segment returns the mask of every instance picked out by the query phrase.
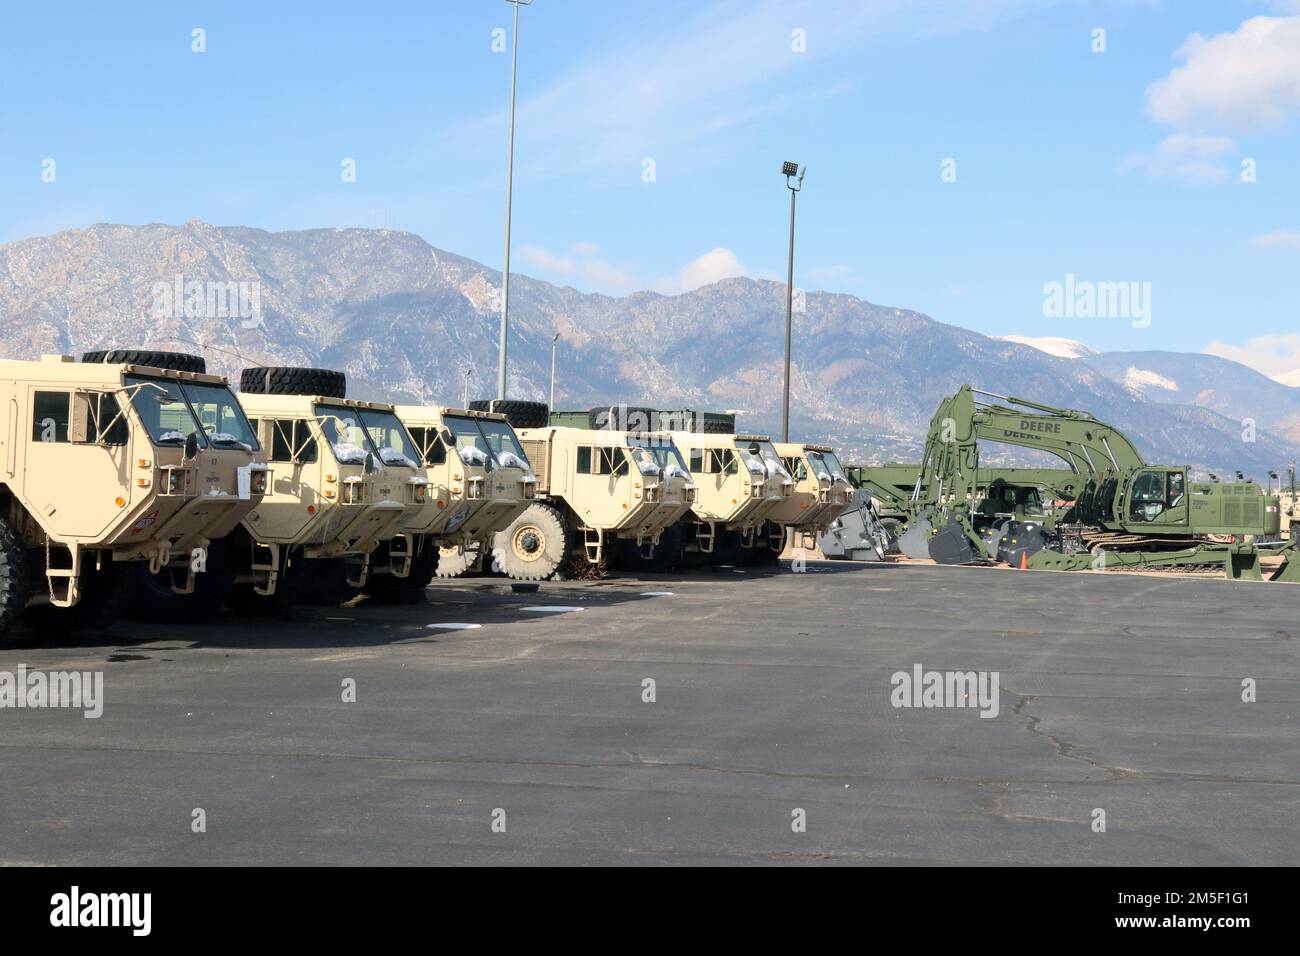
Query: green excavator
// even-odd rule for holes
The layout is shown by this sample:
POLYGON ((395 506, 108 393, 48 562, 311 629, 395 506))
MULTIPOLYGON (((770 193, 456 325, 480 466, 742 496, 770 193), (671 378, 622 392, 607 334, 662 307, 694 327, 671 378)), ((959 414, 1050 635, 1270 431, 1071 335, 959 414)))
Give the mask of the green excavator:
POLYGON ((915 555, 920 548, 935 561, 952 565, 991 556, 1016 566, 1069 570, 1122 567, 1225 566, 1228 576, 1259 579, 1261 549, 1279 551, 1287 558, 1273 580, 1300 581, 1300 559, 1293 544, 1280 539, 1279 499, 1252 482, 1194 481, 1187 465, 1149 465, 1125 434, 1088 413, 964 387, 940 404, 931 422, 922 460, 905 503, 907 530, 899 542, 904 552, 915 555), (1072 500, 1061 493, 1039 519, 999 518, 990 522, 979 506, 986 496, 988 470, 979 468, 980 441, 1040 450, 1058 458, 1067 468, 1049 469, 1050 487, 1071 489, 1072 500))

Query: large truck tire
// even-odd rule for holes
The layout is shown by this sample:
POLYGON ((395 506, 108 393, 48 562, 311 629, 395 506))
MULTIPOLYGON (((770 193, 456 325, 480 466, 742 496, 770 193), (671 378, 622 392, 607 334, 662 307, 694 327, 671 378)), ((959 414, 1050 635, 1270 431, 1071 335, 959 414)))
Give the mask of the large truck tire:
POLYGON ((210 623, 212 617, 223 605, 235 581, 237 569, 234 547, 227 540, 217 540, 209 544, 205 570, 196 574, 193 593, 181 594, 172 591, 170 573, 165 569, 157 574, 150 573, 148 562, 133 562, 135 595, 125 615, 136 620, 172 624, 210 623))
POLYGON ((419 603, 437 571, 439 560, 439 550, 434 541, 426 539, 416 543, 417 552, 412 559, 410 572, 407 577, 401 578, 388 573, 371 574, 362 590, 374 600, 389 603, 419 603))
POLYGON ((0 517, 0 642, 4 641, 22 616, 26 603, 28 591, 28 579, 26 571, 26 555, 8 522, 0 517))
POLYGON ((443 547, 438 549, 438 559, 435 573, 437 577, 447 579, 463 576, 475 568, 479 563, 482 553, 482 545, 476 544, 467 549, 460 546, 443 547))
POLYGON ((546 427, 549 423, 550 408, 548 404, 544 402, 512 400, 472 400, 468 410, 494 412, 505 415, 511 426, 516 429, 546 427))
POLYGON ((341 399, 346 397, 346 375, 340 371, 316 368, 269 366, 243 369, 240 376, 240 391, 248 394, 316 396, 341 399))
POLYGON ((142 365, 165 370, 199 373, 206 373, 206 362, 203 357, 186 353, 150 350, 109 349, 84 352, 81 361, 85 363, 124 364, 142 365))
POLYGON ((494 541, 494 558, 502 572, 517 580, 538 581, 548 579, 564 566, 568 558, 570 541, 568 525, 561 512, 549 504, 534 502, 504 530, 496 534, 494 541))

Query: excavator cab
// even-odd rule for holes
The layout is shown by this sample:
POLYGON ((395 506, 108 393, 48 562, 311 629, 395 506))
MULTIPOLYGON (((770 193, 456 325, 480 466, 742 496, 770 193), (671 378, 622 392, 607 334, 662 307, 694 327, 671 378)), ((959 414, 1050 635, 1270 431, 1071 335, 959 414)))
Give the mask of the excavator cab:
POLYGON ((1186 475, 1183 469, 1150 468, 1139 471, 1130 482, 1126 512, 1128 521, 1165 526, 1182 526, 1188 524, 1188 512, 1186 475))

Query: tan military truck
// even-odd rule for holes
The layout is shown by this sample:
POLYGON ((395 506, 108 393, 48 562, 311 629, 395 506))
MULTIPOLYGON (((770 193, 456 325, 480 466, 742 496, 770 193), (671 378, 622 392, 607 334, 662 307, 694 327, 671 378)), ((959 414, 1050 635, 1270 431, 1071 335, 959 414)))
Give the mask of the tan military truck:
POLYGON ((667 433, 629 433, 625 431, 552 426, 520 429, 519 440, 537 475, 537 499, 494 538, 494 566, 517 580, 543 580, 554 575, 573 555, 595 566, 603 563, 611 543, 632 541, 643 555, 652 555, 664 530, 689 513, 695 489, 680 453, 667 433))
POLYGON ((87 354, 81 363, 68 356, 45 356, 39 361, 0 361, 0 400, 6 405, 7 427, 0 441, 0 636, 22 616, 36 628, 58 630, 103 624, 131 598, 137 567, 165 576, 175 589, 192 593, 206 566, 210 544, 233 530, 261 500, 267 475, 256 439, 225 379, 206 374, 202 358, 175 353, 120 350, 87 354))
POLYGON ((267 453, 270 474, 264 498, 228 539, 233 551, 235 580, 228 602, 242 610, 267 610, 295 602, 334 604, 352 588, 363 588, 372 572, 404 578, 410 575, 414 558, 401 531, 423 511, 432 492, 415 444, 390 404, 347 399, 344 373, 324 369, 272 367, 243 370, 239 398, 267 453), (378 551, 380 545, 391 540, 397 543, 378 551))
POLYGON ((430 493, 421 511, 401 531, 412 539, 409 549, 414 555, 412 573, 405 579, 393 579, 389 574, 371 578, 373 584, 407 590, 424 589, 434 575, 453 578, 477 564, 482 554, 490 552, 493 536, 510 524, 536 496, 537 482, 516 433, 504 414, 430 406, 398 405, 396 411, 414 440, 418 460, 426 467, 430 493))
POLYGON ((769 438, 763 435, 702 433, 695 431, 674 431, 669 434, 687 459, 689 470, 697 489, 693 507, 672 536, 686 564, 713 563, 745 563, 757 560, 754 548, 765 549, 779 556, 784 544, 784 528, 767 521, 774 511, 793 495, 794 483, 769 438))
POLYGON ((855 490, 830 446, 804 443, 774 443, 775 447, 794 483, 793 492, 768 516, 768 521, 784 526, 794 545, 811 549, 816 546, 816 534, 826 532, 834 521, 851 503, 855 490))

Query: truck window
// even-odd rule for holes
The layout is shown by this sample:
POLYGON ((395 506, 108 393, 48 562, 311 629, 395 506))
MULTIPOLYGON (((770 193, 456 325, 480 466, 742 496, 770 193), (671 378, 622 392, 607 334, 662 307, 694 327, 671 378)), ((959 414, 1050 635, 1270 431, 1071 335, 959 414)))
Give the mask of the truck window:
POLYGON ((705 473, 720 473, 733 476, 738 470, 738 459, 732 449, 708 449, 705 462, 705 473))
POLYGON ((304 463, 315 462, 318 456, 317 443, 312 437, 307 423, 302 420, 272 420, 272 438, 271 461, 290 462, 294 457, 294 450, 298 451, 299 461, 304 463))
POLYGON ((581 446, 577 448, 576 457, 576 471, 580 474, 591 474, 591 468, 592 448, 587 446, 581 446))
POLYGON ((699 474, 703 473, 703 450, 699 448, 693 448, 690 452, 690 463, 689 470, 694 474, 699 474))
POLYGON ((407 428, 425 465, 433 466, 445 464, 447 450, 438 429, 425 427, 412 427, 407 428))
POLYGON ((64 443, 68 441, 68 429, 71 395, 67 392, 58 392, 36 391, 33 396, 33 441, 52 443, 64 443))

